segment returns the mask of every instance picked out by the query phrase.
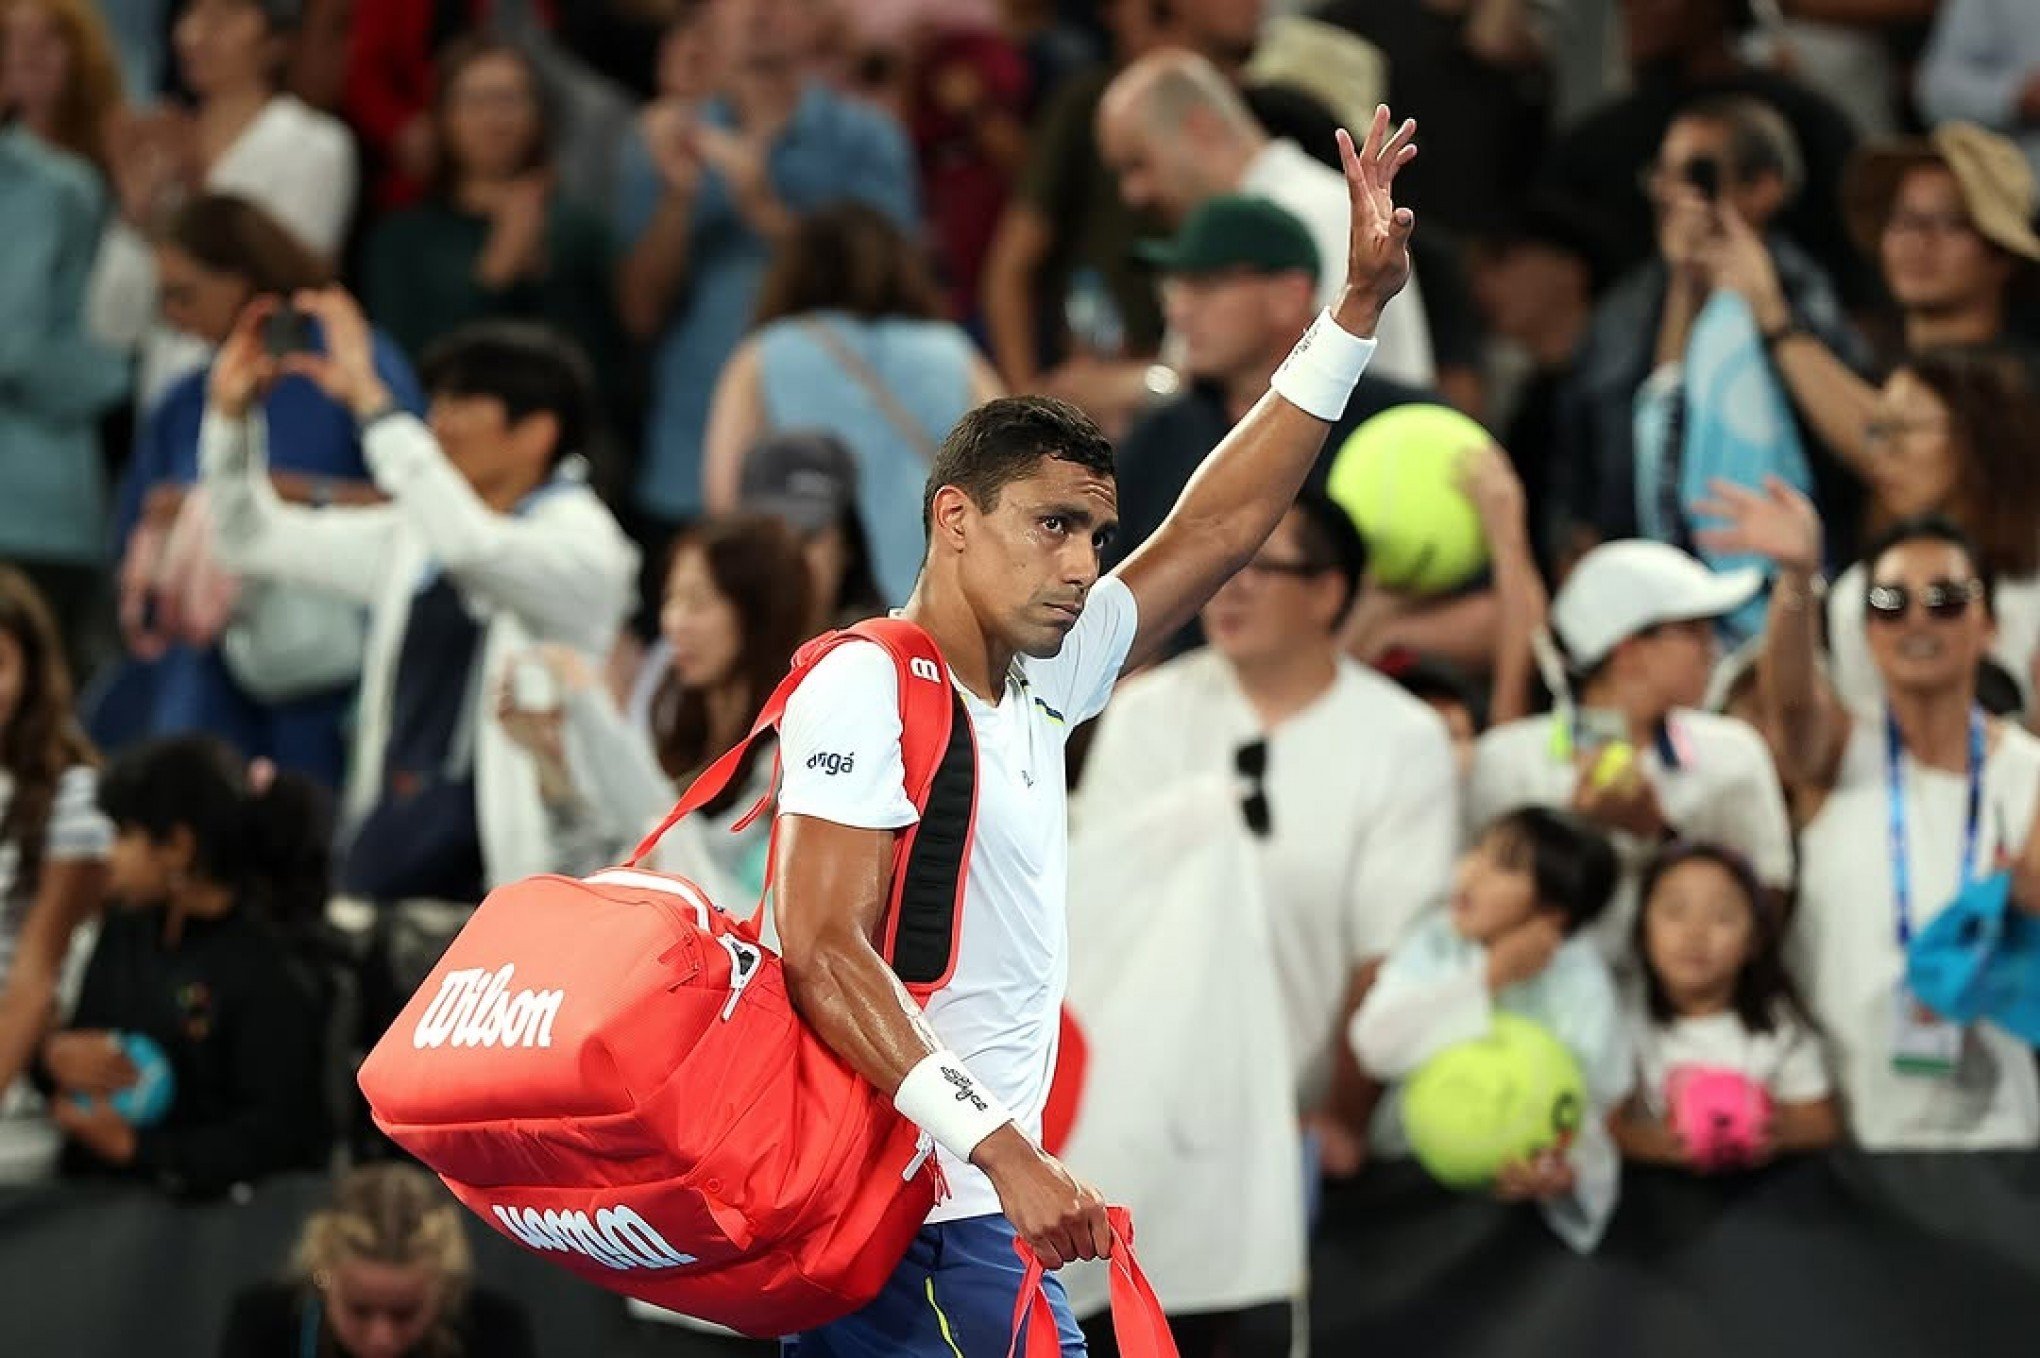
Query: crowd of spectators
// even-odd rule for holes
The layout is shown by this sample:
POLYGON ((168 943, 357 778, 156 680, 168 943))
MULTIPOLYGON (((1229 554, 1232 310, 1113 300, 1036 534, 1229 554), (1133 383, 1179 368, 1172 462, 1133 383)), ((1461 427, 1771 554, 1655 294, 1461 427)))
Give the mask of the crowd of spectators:
MULTIPOLYGON (((1496 1191, 1538 1204, 1569 1245, 1591 1250, 1619 1199, 1622 1159, 1702 1168, 1670 1123, 1668 1071, 1733 1066, 1774 1096, 1763 1157, 1837 1144, 1916 1152, 2040 1148, 2035 1035, 1939 1018, 1898 993, 1909 940, 1994 866, 2020 909, 2040 911, 2040 307, 2040 15, 2006 0, 435 0, 0 0, 0 688, 0 1179, 113 1175, 198 1198, 284 1170, 388 1159, 348 1073, 486 892, 521 876, 614 863, 755 716, 801 641, 906 602, 923 557, 922 486, 937 445, 964 411, 1005 392, 1062 397, 1115 438, 1122 523, 1106 566, 1139 549, 1341 280, 1349 208, 1332 135, 1385 101, 1417 120, 1422 154, 1398 190, 1418 217, 1413 280, 1382 316, 1379 349, 1296 509, 1154 670, 1129 677, 1075 770, 1075 852, 1150 853, 1138 816, 1162 788, 1210 787, 1258 879, 1262 947, 1232 960, 1273 987, 1308 1190, 1404 1151, 1397 1082, 1504 1012, 1546 1021, 1580 1059, 1594 1115, 1569 1153, 1511 1168, 1496 1191), (1389 587, 1329 486, 1335 454, 1370 416, 1416 402, 1454 406, 1492 433, 1459 467, 1488 564, 1445 594, 1389 587), (123 1097, 166 1072, 170 1104, 145 1119, 123 1097)), ((475 1289, 451 1208, 394 1164, 346 1178, 288 1276, 236 1307, 227 1351, 268 1354, 305 1331, 348 1353, 528 1349, 514 1302, 475 1289)), ((773 783, 768 752, 653 860, 733 901, 761 891, 770 822, 723 834, 773 783)), ((1265 1297, 1164 1296, 1209 1353, 1287 1352, 1265 1309, 1304 1306, 1303 1280, 1265 1297)))

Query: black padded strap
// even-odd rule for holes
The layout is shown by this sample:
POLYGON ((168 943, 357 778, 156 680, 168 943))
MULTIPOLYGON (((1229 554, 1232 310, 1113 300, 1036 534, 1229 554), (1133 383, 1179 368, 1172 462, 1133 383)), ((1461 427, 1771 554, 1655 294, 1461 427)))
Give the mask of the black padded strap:
POLYGON ((953 718, 947 749, 935 773, 900 883, 897 903, 898 921, 890 962, 903 984, 925 986, 942 981, 949 973, 971 842, 977 779, 976 754, 970 719, 960 695, 952 694, 953 718))

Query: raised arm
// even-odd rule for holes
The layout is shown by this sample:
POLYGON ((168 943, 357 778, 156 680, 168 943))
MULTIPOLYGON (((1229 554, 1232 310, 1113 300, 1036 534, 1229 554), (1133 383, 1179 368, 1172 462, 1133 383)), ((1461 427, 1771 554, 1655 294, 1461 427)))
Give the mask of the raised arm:
POLYGON ((1696 514, 1721 520, 1725 526, 1701 531, 1697 540, 1709 550, 1766 555, 1777 567, 1759 670, 1759 690, 1771 728, 1778 734, 1779 773, 1793 787, 1818 787, 1828 775, 1841 717, 1825 695, 1816 657, 1820 643, 1819 597, 1814 582, 1822 551, 1822 526, 1812 503, 1777 477, 1767 477, 1762 493, 1720 481, 1713 483, 1714 498, 1694 506, 1696 514))
POLYGON ((1337 136, 1352 206, 1345 284, 1335 307, 1316 321, 1276 375, 1272 387, 1200 466, 1159 531, 1116 571, 1138 601, 1140 624, 1127 667, 1136 667, 1179 629, 1258 550, 1293 502, 1369 354, 1380 311, 1410 277, 1408 242, 1414 222, 1409 209, 1395 207, 1391 190, 1396 173, 1416 154, 1413 121, 1391 132, 1387 106, 1380 106, 1359 150, 1344 129, 1337 136))

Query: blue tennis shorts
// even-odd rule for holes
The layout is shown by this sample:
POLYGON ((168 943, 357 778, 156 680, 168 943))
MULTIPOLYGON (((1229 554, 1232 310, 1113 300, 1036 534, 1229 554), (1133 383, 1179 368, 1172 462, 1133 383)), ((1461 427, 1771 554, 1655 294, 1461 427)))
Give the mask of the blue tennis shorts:
MULTIPOLYGON (((1003 1216, 991 1215, 924 1226, 881 1293, 860 1311, 824 1327, 782 1341, 781 1358, 1004 1358, 1012 1337, 1012 1320, 1024 1267, 1014 1250, 1015 1230, 1003 1216)), ((1061 1284, 1051 1275, 1045 1283, 1056 1320, 1063 1358, 1086 1358, 1087 1350, 1061 1284)))

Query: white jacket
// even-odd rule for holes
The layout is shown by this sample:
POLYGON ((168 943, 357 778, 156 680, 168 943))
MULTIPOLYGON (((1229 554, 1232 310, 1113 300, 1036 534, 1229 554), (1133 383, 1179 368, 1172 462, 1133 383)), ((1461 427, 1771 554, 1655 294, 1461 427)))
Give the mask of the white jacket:
POLYGON ((284 504, 267 480, 266 429, 259 411, 239 422, 207 410, 201 432, 201 474, 214 506, 219 550, 224 562, 241 573, 329 589, 360 601, 371 610, 353 754, 342 806, 343 823, 356 825, 378 798, 401 645, 418 585, 435 562, 453 578, 471 612, 487 622, 470 694, 478 820, 486 884, 491 887, 551 868, 553 853, 535 768, 495 718, 495 687, 509 658, 538 640, 566 643, 602 665, 634 600, 638 553, 598 498, 582 484, 566 484, 512 517, 489 508, 448 460, 424 423, 407 414, 384 417, 364 432, 363 457, 389 504, 366 508, 306 508, 284 504))

